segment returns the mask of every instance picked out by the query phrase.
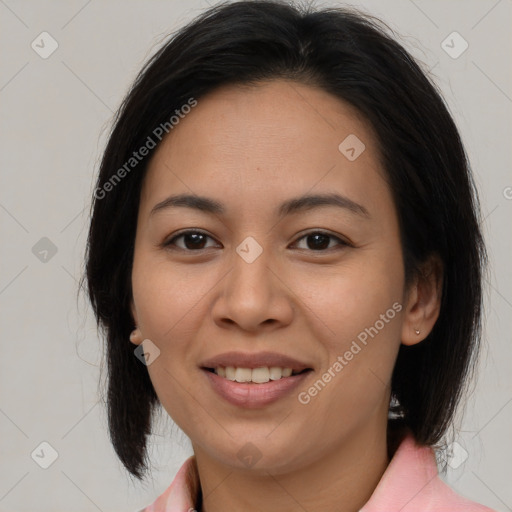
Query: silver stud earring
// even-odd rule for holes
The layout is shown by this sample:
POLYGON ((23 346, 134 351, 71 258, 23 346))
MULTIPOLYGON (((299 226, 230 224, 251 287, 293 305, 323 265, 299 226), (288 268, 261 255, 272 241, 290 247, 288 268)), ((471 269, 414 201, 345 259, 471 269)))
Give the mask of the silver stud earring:
POLYGON ((415 330, 415 334, 418 335, 420 334, 420 330, 416 329, 415 330))

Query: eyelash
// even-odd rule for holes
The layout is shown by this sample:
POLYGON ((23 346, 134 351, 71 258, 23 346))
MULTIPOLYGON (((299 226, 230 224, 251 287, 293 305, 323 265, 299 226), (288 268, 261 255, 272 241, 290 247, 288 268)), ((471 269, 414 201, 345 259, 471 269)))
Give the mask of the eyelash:
MULTIPOLYGON (((304 234, 293 243, 295 243, 309 236, 318 235, 326 236, 339 242, 338 249, 344 247, 353 247, 352 244, 328 232, 320 230, 315 230, 304 234)), ((197 229, 190 229, 178 233, 170 239, 162 244, 164 248, 169 248, 172 246, 176 247, 175 242, 178 239, 189 234, 201 234, 213 240, 213 238, 205 232, 197 229)), ((177 249, 186 252, 199 252, 209 249, 205 248, 194 250, 177 247, 177 249)), ((333 249, 337 248, 332 248, 318 250, 306 249, 305 250, 316 253, 329 252, 333 249)))

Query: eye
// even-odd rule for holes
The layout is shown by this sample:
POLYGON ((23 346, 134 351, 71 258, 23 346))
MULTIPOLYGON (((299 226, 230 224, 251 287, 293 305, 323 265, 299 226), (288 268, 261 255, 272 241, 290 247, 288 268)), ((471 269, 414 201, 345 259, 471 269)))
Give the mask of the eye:
POLYGON ((325 249, 331 249, 334 247, 329 247, 330 243, 330 239, 336 241, 338 246, 350 246, 350 244, 342 239, 327 232, 321 231, 314 231, 308 233, 304 235, 295 242, 296 243, 301 240, 306 239, 306 246, 308 246, 304 248, 314 251, 319 252, 325 251, 325 249))
MULTIPOLYGON (((214 240, 209 235, 202 231, 196 230, 187 230, 179 233, 164 243, 163 247, 172 247, 173 246, 185 251, 200 251, 208 248, 206 245, 207 239, 214 240), (183 246, 175 242, 183 238, 183 246)), ((305 249, 319 252, 325 251, 327 249, 331 249, 334 247, 329 247, 331 241, 336 241, 338 246, 351 246, 351 244, 327 232, 321 231, 314 231, 305 234, 296 241, 295 244, 301 240, 306 239, 306 245, 305 249)), ((304 249, 303 247, 299 249, 304 249)))
POLYGON ((201 250, 205 249, 206 239, 211 238, 209 239, 213 240, 210 236, 205 233, 201 231, 195 230, 186 230, 188 231, 183 231, 164 243, 163 245, 166 247, 175 246, 183 250, 188 251, 201 250), (183 239, 184 247, 176 244, 176 240, 183 239))

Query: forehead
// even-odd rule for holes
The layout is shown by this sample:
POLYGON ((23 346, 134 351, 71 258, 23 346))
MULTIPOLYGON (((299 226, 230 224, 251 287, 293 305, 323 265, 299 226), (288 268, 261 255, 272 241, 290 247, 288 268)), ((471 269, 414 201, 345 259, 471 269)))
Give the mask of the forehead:
POLYGON ((355 108, 320 89, 289 81, 274 81, 251 86, 234 85, 223 87, 199 99, 197 105, 176 124, 157 149, 148 167, 140 203, 160 201, 172 192, 214 196, 228 200, 236 207, 245 208, 248 195, 261 206, 282 200, 283 196, 296 196, 312 192, 339 192, 358 200, 372 194, 387 193, 374 134, 372 129, 355 108))

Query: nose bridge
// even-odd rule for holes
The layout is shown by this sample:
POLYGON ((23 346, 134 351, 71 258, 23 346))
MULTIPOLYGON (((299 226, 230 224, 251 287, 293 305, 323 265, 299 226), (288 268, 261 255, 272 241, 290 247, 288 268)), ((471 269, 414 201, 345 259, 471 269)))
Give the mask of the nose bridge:
POLYGON ((215 308, 215 315, 217 320, 229 320, 248 330, 252 329, 269 320, 289 321, 291 309, 286 297, 282 293, 280 282, 273 264, 272 251, 265 245, 261 236, 262 244, 258 242, 255 235, 245 237, 235 248, 232 260, 232 268, 226 277, 223 293, 215 308))
POLYGON ((272 274, 270 269, 271 261, 271 251, 264 242, 262 236, 259 237, 261 244, 254 235, 249 235, 243 239, 241 243, 235 247, 235 253, 233 256, 233 270, 230 280, 230 284, 236 288, 237 293, 241 294, 241 298, 248 296, 244 292, 244 288, 249 288, 255 293, 267 295, 268 300, 271 293, 269 286, 272 280, 268 274, 272 274))

